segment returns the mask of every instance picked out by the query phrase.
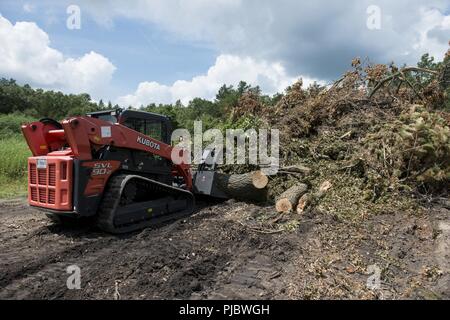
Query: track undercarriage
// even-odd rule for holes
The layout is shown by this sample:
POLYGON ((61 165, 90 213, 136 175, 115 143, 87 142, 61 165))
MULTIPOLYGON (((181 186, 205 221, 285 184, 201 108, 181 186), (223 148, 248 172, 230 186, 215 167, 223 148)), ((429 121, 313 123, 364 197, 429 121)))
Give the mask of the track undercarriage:
POLYGON ((140 176, 136 175, 119 174, 111 178, 106 187, 103 199, 98 213, 97 224, 103 230, 112 233, 124 233, 141 229, 155 224, 174 219, 191 214, 193 212, 195 202, 193 194, 189 191, 140 176))

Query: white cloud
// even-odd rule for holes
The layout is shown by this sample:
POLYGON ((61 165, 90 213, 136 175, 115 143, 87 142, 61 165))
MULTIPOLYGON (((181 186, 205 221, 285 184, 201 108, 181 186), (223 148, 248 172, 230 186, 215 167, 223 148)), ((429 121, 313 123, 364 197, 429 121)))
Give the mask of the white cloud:
MULTIPOLYGON (((168 0, 92 1, 80 0, 79 4, 84 16, 92 18, 101 25, 112 26, 116 18, 136 19, 147 22, 153 29, 166 31, 176 39, 205 42, 219 52, 220 56, 207 73, 188 80, 179 80, 170 85, 149 81, 140 83, 135 93, 118 98, 124 104, 135 104, 153 102, 172 102, 180 98, 185 102, 195 96, 212 98, 221 83, 235 84, 241 79, 261 87, 267 94, 278 90, 286 83, 300 75, 309 78, 332 80, 340 76, 349 66, 351 59, 356 56, 369 57, 372 62, 386 63, 390 62, 415 64, 423 53, 429 52, 439 60, 448 48, 450 25, 450 2, 446 0, 345 0, 331 2, 327 0, 308 1, 286 0, 275 1, 271 0, 168 0), (372 4, 381 8, 381 30, 371 30, 367 28, 367 8, 372 4)), ((17 23, 13 27, 7 19, 0 18, 0 71, 3 76, 10 76, 45 88, 60 88, 69 91, 87 91, 92 93, 109 82, 115 68, 107 58, 93 52, 77 58, 64 57, 62 53, 50 47, 48 35, 33 23, 17 23)), ((71 4, 70 0, 57 1, 60 7, 71 4)), ((55 2, 48 0, 39 6, 47 4, 53 6, 55 2)))
MULTIPOLYGON (((216 60, 214 65, 210 67, 206 74, 197 76, 188 81, 182 80, 178 80, 169 86, 153 82, 141 82, 138 86, 137 90, 132 94, 120 97, 116 101, 123 106, 135 106, 146 105, 150 103, 172 103, 179 99, 185 104, 194 98, 199 97, 207 99, 213 99, 218 90, 223 84, 232 85, 237 85, 241 79, 252 85, 259 85, 264 93, 271 94, 282 91, 288 86, 298 79, 298 77, 289 77, 280 63, 268 63, 264 61, 257 61, 249 57, 241 58, 237 56, 227 55, 220 55, 216 60)), ((303 79, 305 86, 310 84, 315 80, 307 78, 303 79)))
POLYGON ((432 36, 423 30, 429 30, 439 23, 448 36, 448 27, 444 27, 449 17, 450 2, 446 0, 351 0, 339 1, 319 0, 315 1, 281 0, 236 0, 226 1, 192 0, 188 1, 172 0, 133 0, 125 2, 117 0, 104 2, 83 1, 82 8, 100 24, 111 25, 116 17, 123 17, 150 22, 178 37, 211 43, 220 53, 281 62, 291 75, 302 74, 325 79, 335 78, 348 68, 351 60, 354 56, 369 57, 373 62, 387 63, 393 60, 399 64, 406 63, 416 63, 424 52, 431 51, 439 60, 444 56, 448 40, 432 36), (381 30, 369 30, 366 23, 368 18, 367 9, 371 5, 378 5, 381 11, 381 30))
POLYGON ((109 83, 116 68, 107 58, 93 51, 77 58, 66 57, 59 51, 50 47, 49 35, 32 22, 18 22, 14 25, 0 14, 0 74, 4 77, 12 77, 20 82, 47 89, 55 89, 73 93, 88 92, 94 94, 103 90, 109 83))
POLYGON ((435 56, 437 58, 441 58, 448 48, 448 42, 450 39, 450 15, 445 15, 436 9, 421 8, 420 13, 420 18, 418 22, 414 27, 418 35, 417 40, 413 45, 414 49, 421 52, 428 52, 431 56, 435 56))

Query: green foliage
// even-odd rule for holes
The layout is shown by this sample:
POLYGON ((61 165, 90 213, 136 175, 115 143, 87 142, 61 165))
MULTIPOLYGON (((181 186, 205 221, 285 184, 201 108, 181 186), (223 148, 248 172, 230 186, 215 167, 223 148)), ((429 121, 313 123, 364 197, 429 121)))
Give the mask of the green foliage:
MULTIPOLYGON (((441 71, 446 65, 450 64, 450 56, 448 53, 442 62, 436 62, 434 58, 427 53, 422 56, 420 61, 417 64, 418 67, 437 71, 441 71)), ((424 73, 416 75, 416 81, 423 85, 429 85, 431 82, 431 75, 424 73)), ((444 105, 440 105, 443 109, 450 110, 450 87, 445 88, 445 100, 444 105)))
POLYGON ((384 178, 390 185, 410 183, 417 184, 423 184, 428 187, 437 188, 448 185, 450 178, 450 129, 447 122, 440 114, 428 112, 422 106, 415 106, 410 110, 406 111, 401 114, 398 120, 385 124, 378 132, 368 135, 364 145, 368 149, 365 157, 370 168, 374 169, 373 176, 376 181, 378 177, 384 178))
POLYGON ((81 115, 90 112, 99 110, 106 108, 103 103, 98 105, 91 101, 89 94, 71 94, 67 95, 60 92, 50 91, 45 91, 41 89, 33 89, 28 85, 20 86, 13 79, 8 80, 4 78, 0 80, 0 114, 18 113, 22 113, 30 117, 37 118, 49 117, 56 119, 61 119, 70 115, 81 115))
POLYGON ((11 179, 4 176, 0 176, 0 199, 7 198, 12 198, 20 196, 26 196, 27 192, 27 177, 25 176, 18 178, 11 179))
POLYGON ((431 56, 427 53, 423 54, 420 60, 417 64, 418 67, 423 68, 434 70, 438 70, 442 65, 442 62, 435 62, 435 58, 431 56))
POLYGON ((223 124, 222 129, 226 130, 227 129, 242 129, 245 131, 249 129, 259 129, 262 125, 262 121, 259 117, 248 115, 246 115, 241 117, 235 121, 231 121, 231 119, 229 119, 223 124))
POLYGON ((13 113, 15 114, 10 114, 4 115, 0 114, 0 137, 8 137, 14 135, 20 134, 21 130, 21 125, 28 122, 35 121, 36 119, 32 117, 24 115, 25 114, 13 113))
POLYGON ((211 101, 200 98, 194 98, 185 106, 178 102, 174 104, 151 104, 141 108, 141 110, 165 115, 171 117, 174 128, 185 128, 193 133, 194 121, 203 121, 203 129, 206 130, 213 128, 223 129, 232 128, 242 128, 246 130, 250 125, 257 124, 255 118, 247 116, 241 117, 236 121, 232 121, 231 110, 238 107, 239 102, 243 95, 250 92, 256 94, 259 98, 264 106, 269 106, 275 104, 281 97, 280 93, 271 97, 261 94, 259 87, 253 87, 242 80, 237 87, 223 85, 219 90, 214 101, 211 101))
POLYGON ((12 179, 22 177, 26 175, 27 165, 27 158, 32 155, 23 137, 18 135, 17 135, 6 138, 0 138, 0 176, 4 176, 12 179))
POLYGON ((0 198, 7 197, 11 197, 24 194, 26 193, 27 165, 27 158, 32 155, 24 139, 21 135, 15 134, 17 135, 9 135, 8 137, 0 136, 0 198))

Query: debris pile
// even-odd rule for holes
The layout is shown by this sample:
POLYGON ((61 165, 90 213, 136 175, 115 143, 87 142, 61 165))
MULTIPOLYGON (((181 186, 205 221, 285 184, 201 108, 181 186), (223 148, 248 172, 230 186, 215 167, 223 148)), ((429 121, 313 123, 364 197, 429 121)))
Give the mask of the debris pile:
POLYGON ((353 218, 368 214, 393 210, 417 210, 417 197, 421 195, 447 197, 450 183, 450 113, 445 108, 446 73, 449 63, 443 65, 439 71, 416 67, 398 68, 394 65, 365 65, 358 59, 353 59, 351 70, 329 87, 315 85, 303 90, 301 79, 289 88, 276 105, 263 107, 255 96, 243 96, 236 111, 239 116, 257 116, 270 127, 280 129, 280 159, 282 168, 276 176, 271 176, 268 186, 268 203, 276 203, 276 210, 283 215, 289 213, 293 219, 300 219, 296 213, 304 214, 315 210, 353 218), (301 166, 309 170, 301 172, 285 172, 282 167, 301 166))

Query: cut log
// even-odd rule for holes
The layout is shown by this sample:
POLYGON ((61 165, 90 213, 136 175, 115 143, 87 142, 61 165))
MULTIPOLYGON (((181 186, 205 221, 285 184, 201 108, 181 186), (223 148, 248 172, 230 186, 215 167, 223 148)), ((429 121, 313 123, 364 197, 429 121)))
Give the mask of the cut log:
POLYGON ((267 191, 268 177, 262 172, 260 170, 242 174, 231 174, 217 173, 215 182, 217 188, 224 192, 227 196, 239 200, 261 202, 267 200, 267 191))
POLYGON ((251 177, 253 186, 258 189, 262 189, 266 187, 269 181, 267 175, 266 175, 260 170, 259 170, 251 173, 251 177))
POLYGON ((298 184, 300 185, 295 185, 284 192, 278 197, 277 196, 275 207, 277 212, 281 212, 285 213, 294 210, 298 202, 300 197, 307 192, 308 188, 307 184, 298 184))
POLYGON ((307 193, 308 194, 305 194, 301 197, 300 198, 298 202, 297 209, 297 213, 301 214, 302 213, 303 213, 306 207, 310 204, 311 200, 311 194, 307 193))
POLYGON ((297 209, 297 213, 300 214, 304 213, 307 208, 310 207, 315 206, 318 202, 326 193, 332 186, 331 182, 327 181, 324 181, 320 186, 318 191, 314 193, 309 193, 305 194, 298 200, 297 209))

